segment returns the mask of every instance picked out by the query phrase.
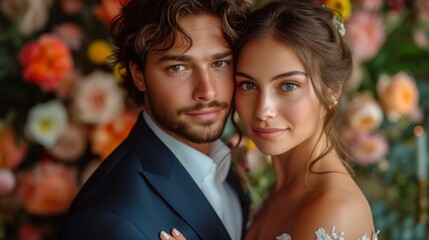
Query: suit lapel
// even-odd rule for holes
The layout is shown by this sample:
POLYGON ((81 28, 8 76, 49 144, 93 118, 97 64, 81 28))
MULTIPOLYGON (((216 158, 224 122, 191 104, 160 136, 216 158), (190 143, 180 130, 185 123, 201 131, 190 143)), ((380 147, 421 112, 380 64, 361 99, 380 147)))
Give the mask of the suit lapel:
POLYGON ((129 137, 130 143, 138 154, 142 164, 144 176, 164 199, 194 230, 199 235, 201 239, 230 239, 226 229, 206 198, 189 174, 169 149, 160 141, 143 120, 142 113, 139 118, 129 137))

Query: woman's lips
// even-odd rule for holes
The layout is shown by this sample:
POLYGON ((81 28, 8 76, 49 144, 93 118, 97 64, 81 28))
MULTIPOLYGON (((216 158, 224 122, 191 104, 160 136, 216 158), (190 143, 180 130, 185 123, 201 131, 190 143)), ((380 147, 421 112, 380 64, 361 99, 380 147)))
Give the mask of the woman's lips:
POLYGON ((267 140, 274 139, 283 134, 287 129, 283 128, 252 128, 253 131, 255 135, 259 138, 267 140))

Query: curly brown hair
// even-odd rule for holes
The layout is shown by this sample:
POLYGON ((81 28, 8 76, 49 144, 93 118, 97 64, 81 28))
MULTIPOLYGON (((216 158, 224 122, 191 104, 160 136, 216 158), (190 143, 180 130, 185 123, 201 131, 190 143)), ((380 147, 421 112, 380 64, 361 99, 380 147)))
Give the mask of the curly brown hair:
POLYGON ((162 51, 170 49, 178 36, 182 37, 189 43, 188 47, 192 46, 192 40, 179 24, 180 19, 190 15, 194 16, 202 14, 211 14, 219 17, 222 22, 222 28, 224 36, 231 47, 241 35, 240 30, 244 23, 247 15, 251 9, 251 5, 244 0, 131 0, 122 6, 120 13, 113 19, 111 27, 111 33, 115 49, 111 57, 114 64, 118 64, 120 68, 126 70, 121 72, 123 79, 123 86, 127 91, 129 97, 139 105, 143 104, 143 94, 136 87, 133 82, 129 67, 129 63, 134 63, 144 69, 146 62, 146 56, 149 49, 155 45, 162 44, 162 48, 155 50, 162 51))

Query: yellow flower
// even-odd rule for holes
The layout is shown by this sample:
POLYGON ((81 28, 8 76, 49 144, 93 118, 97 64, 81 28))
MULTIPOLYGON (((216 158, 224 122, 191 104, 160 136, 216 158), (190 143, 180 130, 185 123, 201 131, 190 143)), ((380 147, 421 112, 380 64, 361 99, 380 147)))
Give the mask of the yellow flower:
POLYGON ((246 146, 249 151, 256 149, 256 145, 255 144, 252 140, 248 139, 246 146))
POLYGON ((340 16, 339 17, 345 21, 349 19, 351 15, 352 11, 352 8, 350 0, 328 0, 327 3, 327 7, 333 10, 338 12, 340 16))
POLYGON ((107 63, 108 58, 112 52, 112 48, 106 41, 102 40, 95 40, 88 46, 87 53, 89 60, 95 64, 99 64, 99 65, 107 63))
POLYGON ((122 75, 125 74, 126 70, 125 68, 121 68, 120 65, 116 64, 113 68, 113 73, 115 77, 117 80, 118 84, 122 84, 123 80, 123 79, 122 75))

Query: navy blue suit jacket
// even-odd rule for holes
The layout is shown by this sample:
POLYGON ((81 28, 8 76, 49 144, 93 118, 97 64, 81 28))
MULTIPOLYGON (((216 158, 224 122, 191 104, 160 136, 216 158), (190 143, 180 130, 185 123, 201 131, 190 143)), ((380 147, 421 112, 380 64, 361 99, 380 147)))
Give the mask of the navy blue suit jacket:
MULTIPOLYGON (((171 228, 176 227, 185 235, 188 240, 196 239, 215 240, 230 239, 226 229, 210 204, 186 170, 168 148, 158 139, 145 122, 141 114, 126 140, 105 160, 84 185, 72 203, 59 231, 58 239, 71 239, 75 240, 90 239, 124 239, 128 240, 137 239, 159 239, 160 230, 170 231, 171 228)), ((231 170, 227 178, 228 182, 236 192, 242 206, 243 218, 243 233, 248 211, 248 195, 244 193, 238 178, 231 170)))

